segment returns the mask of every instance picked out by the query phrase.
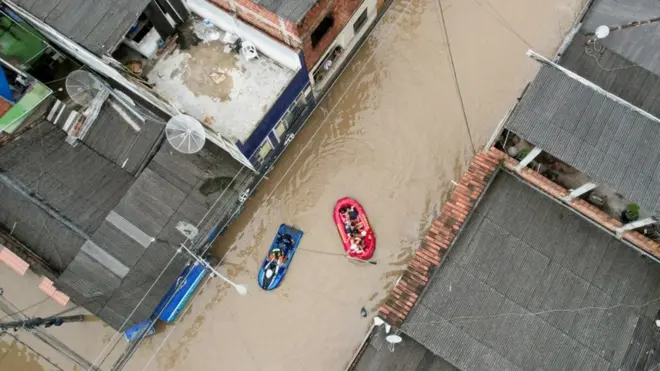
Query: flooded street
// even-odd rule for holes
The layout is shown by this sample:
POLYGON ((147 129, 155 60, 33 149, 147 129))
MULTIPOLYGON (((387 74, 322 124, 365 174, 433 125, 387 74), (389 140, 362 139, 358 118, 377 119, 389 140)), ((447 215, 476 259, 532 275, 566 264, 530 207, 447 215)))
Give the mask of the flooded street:
POLYGON ((395 0, 376 29, 253 197, 247 201, 245 210, 215 245, 216 256, 225 257, 220 269, 236 282, 248 284, 251 293, 242 298, 218 278, 205 285, 176 326, 165 327, 159 334, 145 340, 126 370, 343 370, 362 340, 377 309, 419 243, 420 237, 439 211, 453 179, 457 179, 473 153, 472 144, 482 147, 538 67, 524 54, 530 47, 546 56, 552 56, 583 4, 581 0, 445 0, 440 3, 436 0, 395 0), (346 196, 354 197, 364 205, 378 238, 374 265, 346 260, 331 214, 336 199, 346 196), (305 235, 282 285, 272 292, 261 291, 256 282, 257 270, 281 222, 303 229, 305 235), (367 319, 360 316, 362 306, 370 313, 367 319), (457 91, 452 64, 458 79, 460 95, 457 91), (451 59, 446 39, 451 45, 451 59))

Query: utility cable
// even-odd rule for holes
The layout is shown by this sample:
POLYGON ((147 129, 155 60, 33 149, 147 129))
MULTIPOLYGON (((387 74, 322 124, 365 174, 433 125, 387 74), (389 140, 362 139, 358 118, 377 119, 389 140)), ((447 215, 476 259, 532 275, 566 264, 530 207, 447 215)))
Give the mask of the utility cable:
MULTIPOLYGON (((46 297, 39 301, 29 306, 9 314, 6 314, 4 317, 0 318, 0 321, 4 321, 6 319, 10 317, 12 317, 18 314, 22 314, 25 315, 25 313, 24 312, 29 310, 42 304, 50 299, 50 297, 46 296, 46 297)), ((6 297, 5 300, 7 300, 6 297)))
MULTIPOLYGON (((247 224, 250 224, 256 217, 261 209, 261 207, 269 201, 282 182, 303 154, 313 140, 318 134, 331 115, 354 85, 358 78, 377 52, 390 38, 392 33, 398 26, 402 18, 406 13, 410 6, 415 0, 409 0, 405 7, 394 21, 392 25, 380 43, 377 44, 367 59, 354 76, 350 83, 327 114, 325 114, 324 118, 310 138, 306 141, 304 145, 285 172, 280 178, 271 191, 266 197, 247 224)), ((172 328, 163 341, 153 353, 149 360, 142 370, 146 370, 158 353, 162 348, 181 321, 177 320, 172 328)), ((193 295, 182 312, 179 318, 183 317, 190 308, 201 290, 197 290, 193 295)), ((327 90, 325 94, 320 101, 322 101, 332 89, 347 69, 343 69, 327 90)), ((346 63, 350 64, 353 59, 357 56, 359 50, 364 44, 367 38, 365 38, 350 58, 346 63)), ((236 245, 234 243, 215 267, 219 267, 236 245)), ((206 285, 210 278, 208 278, 200 287, 206 285)), ((296 133, 302 130, 302 125, 296 133)), ((315 110, 321 106, 317 105, 314 109, 315 110)), ((216 235, 212 242, 218 237, 216 235)))
POLYGON ((460 86, 459 82, 456 68, 452 51, 451 44, 448 33, 446 25, 446 20, 445 18, 441 0, 438 0, 437 3, 439 10, 439 14, 441 18, 441 23, 445 40, 447 47, 450 64, 456 91, 458 96, 465 125, 471 146, 473 155, 476 155, 477 149, 474 142, 467 115, 463 97, 460 86))

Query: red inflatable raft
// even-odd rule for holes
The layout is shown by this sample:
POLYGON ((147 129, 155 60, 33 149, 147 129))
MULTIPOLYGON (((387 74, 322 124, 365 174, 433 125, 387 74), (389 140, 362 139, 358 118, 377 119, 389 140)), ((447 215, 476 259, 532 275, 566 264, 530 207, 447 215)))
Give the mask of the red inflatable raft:
POLYGON ((356 200, 346 197, 337 201, 333 213, 333 217, 345 249, 349 257, 363 260, 367 260, 371 258, 376 248, 376 241, 374 232, 370 225, 363 207, 356 200), (340 210, 354 206, 358 214, 357 220, 353 220, 356 229, 362 234, 363 231, 367 233, 362 237, 362 252, 350 251, 351 241, 345 228, 346 222, 349 218, 346 213, 342 214, 340 210))

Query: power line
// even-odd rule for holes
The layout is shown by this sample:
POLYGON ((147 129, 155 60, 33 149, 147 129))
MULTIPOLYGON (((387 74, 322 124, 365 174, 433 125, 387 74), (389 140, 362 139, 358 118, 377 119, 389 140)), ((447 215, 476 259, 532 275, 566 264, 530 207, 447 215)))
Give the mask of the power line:
MULTIPOLYGON (((178 253, 178 250, 165 266, 151 286, 122 324, 117 332, 110 340, 97 356, 93 363, 93 367, 100 358, 105 353, 111 343, 112 345, 111 350, 105 355, 99 364, 99 368, 122 338, 115 340, 120 333, 124 330, 124 328, 138 308, 149 294, 158 281, 159 281, 163 274, 169 267, 178 253)), ((246 168, 243 165, 222 192, 216 199, 209 209, 197 224, 198 228, 222 197, 246 168)), ((151 326, 147 330, 143 332, 137 341, 141 342, 151 328, 151 326)), ((186 239, 183 243, 192 242, 187 236, 186 239)), ((201 255, 205 254, 211 244, 205 250, 201 255)), ((223 228, 233 219, 230 218, 223 228)), ((189 272, 185 277, 186 280, 191 272, 189 272)), ((235 209, 240 211, 240 205, 235 209)))
POLYGON ((536 316, 545 314, 560 313, 568 313, 595 310, 601 310, 605 311, 620 308, 627 308, 640 309, 650 305, 660 300, 660 296, 641 305, 623 304, 619 304, 607 307, 595 307, 597 306, 584 307, 573 309, 555 309, 536 312, 514 312, 482 316, 463 316, 448 318, 441 321, 430 321, 408 322, 404 322, 402 326, 415 325, 438 324, 453 321, 466 321, 486 319, 495 319, 500 317, 515 316, 519 317, 536 316))
POLYGON ((51 298, 47 296, 41 300, 29 306, 12 313, 8 314, 1 318, 0 317, 0 321, 2 321, 10 317, 12 317, 18 314, 25 314, 24 312, 29 310, 42 304, 50 299, 51 298))
MULTIPOLYGON (((1 332, 0 333, 0 337, 4 335, 5 335, 9 336, 13 338, 15 342, 17 342, 24 346, 30 350, 34 353, 38 355, 45 360, 50 364, 57 369, 61 371, 65 371, 64 370, 48 358, 27 344, 22 341, 16 336, 8 332, 4 331, 3 331, 1 332)), ((4 357, 0 359, 0 365, 4 359, 4 357)), ((10 352, 6 351, 5 356, 10 352)))
POLYGON ((470 127, 462 94, 458 78, 449 37, 446 25, 446 22, 442 5, 441 0, 438 0, 437 3, 439 10, 439 14, 441 17, 441 24, 444 32, 444 37, 446 42, 451 68, 452 73, 456 91, 458 96, 465 125, 471 146, 473 155, 477 153, 477 150, 473 138, 470 127))
MULTIPOLYGON (((293 161, 265 199, 247 224, 250 224, 256 217, 262 206, 269 201, 281 183, 286 177, 312 141, 317 135, 326 122, 342 100, 351 89, 358 78, 379 49, 384 43, 384 41, 377 45, 358 71, 353 79, 324 118, 310 138, 305 143, 305 144, 293 161)), ((395 20, 385 36, 382 40, 388 40, 394 30, 399 24, 400 21, 414 0, 409 0, 407 4, 395 20)), ((154 352, 143 369, 144 371, 148 367, 180 322, 177 321, 164 340, 154 352)), ((183 316, 190 308, 194 300, 201 290, 197 290, 191 298, 179 318, 183 316)), ((328 93, 335 85, 347 69, 343 69, 327 90, 321 100, 322 101, 328 93)), ((358 55, 357 51, 366 43, 366 37, 347 62, 348 65, 358 55)), ((233 245, 224 255, 215 268, 219 267, 236 245, 233 245)), ((302 130, 302 125, 295 134, 302 130)), ((208 283, 209 279, 207 279, 202 286, 208 283)), ((315 110, 321 105, 318 105, 313 109, 315 110)), ((219 236, 216 235, 212 242, 219 236)))
POLYGON ((488 6, 492 11, 492 13, 486 9, 482 3, 478 0, 472 0, 485 10, 492 16, 495 18, 498 23, 499 23, 515 36, 526 45, 529 49, 534 49, 530 43, 526 41, 527 40, 521 36, 515 29, 493 6, 488 0, 484 0, 488 6))

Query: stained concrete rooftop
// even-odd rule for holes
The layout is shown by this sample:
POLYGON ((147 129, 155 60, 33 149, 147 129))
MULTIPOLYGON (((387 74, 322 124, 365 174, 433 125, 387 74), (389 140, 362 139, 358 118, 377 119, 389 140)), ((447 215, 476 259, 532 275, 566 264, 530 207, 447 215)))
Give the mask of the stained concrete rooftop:
POLYGON ((244 143, 294 75, 294 71, 280 65, 262 54, 255 60, 247 61, 241 56, 235 54, 220 40, 200 44, 185 51, 178 49, 158 62, 154 68, 148 75, 149 81, 155 84, 155 90, 180 109, 193 116, 226 138, 243 141, 244 143))

